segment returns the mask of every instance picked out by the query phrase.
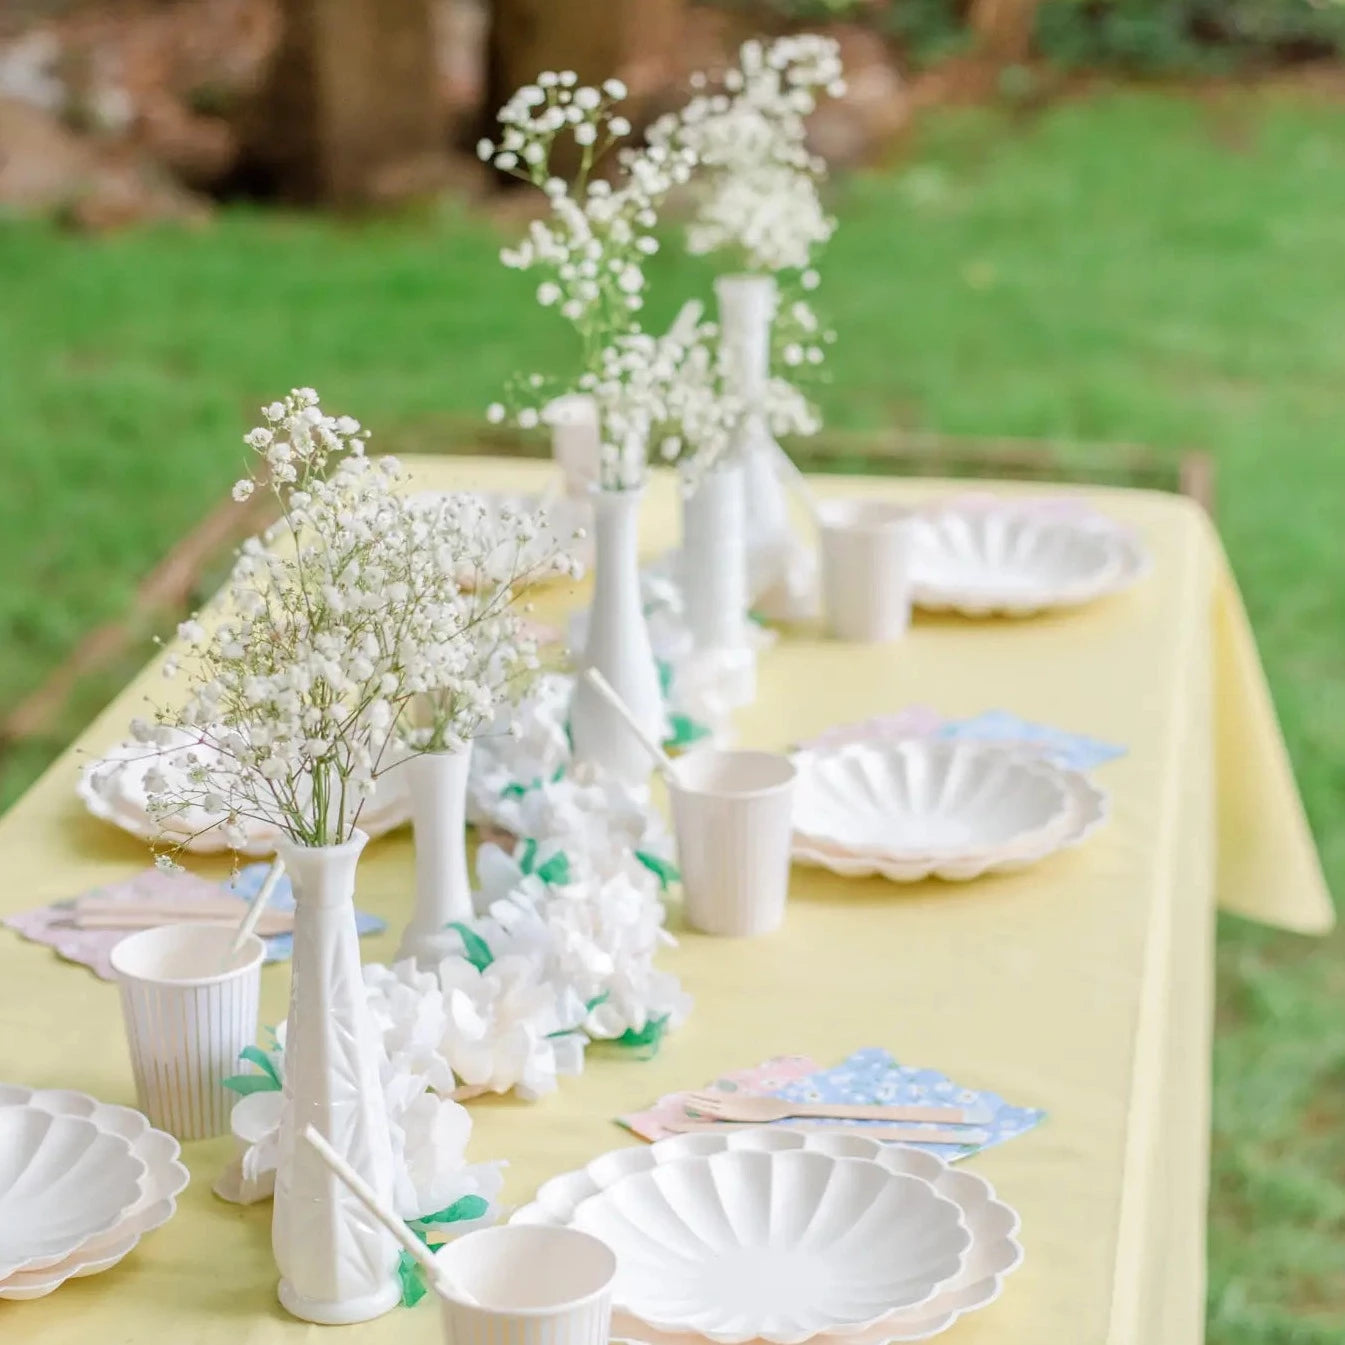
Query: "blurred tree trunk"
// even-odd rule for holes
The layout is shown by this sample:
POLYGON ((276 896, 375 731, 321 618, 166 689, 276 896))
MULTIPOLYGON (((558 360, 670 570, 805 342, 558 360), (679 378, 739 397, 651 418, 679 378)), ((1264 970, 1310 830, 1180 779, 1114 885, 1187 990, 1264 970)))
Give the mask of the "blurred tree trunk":
POLYGON ((1023 61, 1029 54, 1036 16, 1041 0, 973 0, 970 12, 970 22, 979 52, 1000 65, 1023 61))
POLYGON ((445 120, 438 96, 430 0, 282 0, 284 35, 250 138, 250 156, 277 194, 293 199, 354 206, 393 198, 429 188, 444 173, 445 120))
POLYGON ((534 80, 539 71, 573 69, 585 83, 593 84, 614 76, 626 82, 637 116, 640 107, 680 74, 677 55, 684 17, 684 0, 492 0, 487 59, 487 105, 484 112, 488 122, 518 87, 534 80))

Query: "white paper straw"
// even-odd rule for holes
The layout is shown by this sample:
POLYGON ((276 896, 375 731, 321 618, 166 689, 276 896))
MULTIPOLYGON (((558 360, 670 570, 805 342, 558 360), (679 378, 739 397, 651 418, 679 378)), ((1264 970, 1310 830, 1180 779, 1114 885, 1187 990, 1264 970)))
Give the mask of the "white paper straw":
POLYGON ((370 1213, 381 1222, 403 1248, 424 1270, 439 1297, 450 1297, 472 1306, 479 1306, 475 1299, 458 1288, 444 1273, 432 1251, 415 1236, 407 1226, 377 1195, 351 1166, 336 1152, 322 1135, 310 1124, 304 1129, 303 1136, 329 1167, 359 1199, 370 1213))
POLYGON ((664 777, 670 781, 675 780, 675 770, 673 762, 636 719, 622 698, 598 670, 591 667, 584 674, 587 681, 620 716, 647 751, 664 777))
POLYGON ((248 908, 236 932, 229 951, 231 956, 237 953, 256 928, 262 914, 266 908, 280 878, 284 872, 284 862, 277 857, 273 862, 258 891, 248 908))
POLYGON ((823 512, 821 503, 804 474, 793 461, 785 450, 772 440, 771 442, 778 471, 798 496, 819 528, 823 527, 823 512))

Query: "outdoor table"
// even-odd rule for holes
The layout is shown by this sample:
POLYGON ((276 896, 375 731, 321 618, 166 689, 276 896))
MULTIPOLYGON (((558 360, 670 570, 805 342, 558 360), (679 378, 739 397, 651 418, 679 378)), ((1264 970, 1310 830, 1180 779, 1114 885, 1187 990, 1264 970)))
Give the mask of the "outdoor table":
MULTIPOLYGON (((524 1202, 542 1180, 634 1139, 611 1120, 660 1096, 778 1054, 805 1053, 829 1064, 869 1044, 1049 1114, 1035 1131, 967 1161, 1022 1213, 1026 1261, 996 1304, 961 1321, 942 1339, 954 1345, 1191 1345, 1202 1339, 1214 906, 1310 934, 1330 926, 1331 906, 1238 595, 1209 519, 1187 499, 1110 489, 1080 496, 1141 533, 1154 555, 1153 574, 1131 591, 1078 610, 1014 621, 918 617, 906 639, 885 647, 829 643, 813 625, 789 629, 760 658, 758 699, 735 719, 743 744, 779 749, 832 725, 921 703, 952 717, 998 708, 1127 747, 1127 755, 1095 772, 1112 797, 1111 821, 1083 846, 1014 875, 907 887, 796 868, 784 931, 749 943, 684 933, 665 959, 697 1000, 691 1019, 647 1062, 610 1049, 592 1052, 584 1074, 536 1104, 500 1099, 473 1102, 472 1159, 508 1158, 507 1200, 524 1202)), ((185 1146, 193 1177, 176 1216, 113 1271, 70 1282, 42 1301, 0 1304, 0 1342, 28 1345, 269 1345, 327 1332, 288 1319, 275 1302, 269 1203, 243 1209, 220 1202, 209 1188, 233 1150, 228 1138, 185 1146)), ((8 932, 0 936, 0 1078, 135 1103, 115 987, 8 932)), ((27 908, 130 875, 147 864, 145 845, 86 815, 73 791, 79 764, 120 738, 158 684, 151 667, 0 821, 6 875, 0 911, 27 908)), ((413 850, 407 830, 371 844, 360 867, 359 905, 389 919, 390 932, 363 945, 365 959, 390 959, 411 905, 413 850)), ((539 490, 554 469, 544 463, 448 458, 413 463, 421 486, 539 490)), ((436 1340, 440 1317, 428 1301, 349 1332, 362 1343, 409 1345, 436 1340)), ((967 489, 955 483, 816 477, 818 493, 918 499, 967 489)), ((643 543, 650 556, 676 542, 679 518, 674 481, 659 476, 645 501, 643 543)), ((285 1014, 287 966, 265 969, 262 1023, 285 1014)), ((584 586, 565 585, 543 596, 538 613, 553 615, 584 600, 584 586)), ((223 875, 228 862, 190 860, 197 872, 223 875)))

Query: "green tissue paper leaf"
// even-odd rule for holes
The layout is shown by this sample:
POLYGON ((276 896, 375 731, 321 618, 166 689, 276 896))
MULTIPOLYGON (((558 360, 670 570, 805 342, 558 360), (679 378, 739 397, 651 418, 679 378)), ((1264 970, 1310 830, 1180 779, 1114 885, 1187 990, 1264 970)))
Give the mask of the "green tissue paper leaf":
POLYGON ((223 1086, 243 1096, 266 1091, 280 1091, 282 1085, 270 1075, 263 1073, 249 1073, 226 1077, 223 1081, 223 1086))
POLYGON ((563 852, 558 852, 553 855, 535 871, 535 875, 544 882, 550 885, 565 885, 571 881, 571 872, 568 856, 563 852))
POLYGON ((425 1295, 427 1290, 420 1267, 410 1253, 403 1249, 399 1253, 397 1272, 402 1291, 402 1304, 407 1307, 414 1307, 425 1295))
POLYGON ((605 1003, 610 999, 610 991, 605 991, 594 997, 585 1004, 585 1009, 586 1013, 590 1013, 605 1003))
POLYGON ((532 873, 538 846, 537 841, 533 838, 527 838, 518 852, 518 861, 521 872, 526 876, 532 873))
POLYGON ((489 1204, 482 1196, 468 1195, 459 1199, 443 1210, 423 1217, 412 1222, 417 1224, 430 1225, 441 1225, 473 1220, 482 1218, 488 1212, 489 1204))
POLYGON ((468 926, 461 922, 450 922, 446 927, 458 933, 463 942, 465 957, 476 970, 483 971, 493 963, 494 957, 485 940, 468 926))
POLYGON ((658 878, 662 889, 666 890, 670 884, 680 879, 680 873, 673 863, 650 853, 636 850, 635 858, 658 878))
POLYGON ((521 784, 515 782, 507 785, 501 790, 501 797, 508 798, 523 798, 527 792, 527 787, 521 784))
POLYGON ((686 747, 710 735, 710 729, 681 713, 674 713, 668 716, 673 735, 664 742, 665 747, 675 749, 686 747))
POLYGON ((656 660, 657 672, 661 695, 665 701, 669 697, 672 685, 673 675, 673 667, 671 663, 665 660, 656 660))
POLYGON ((270 1056, 255 1046, 248 1046, 240 1054, 241 1059, 257 1066, 261 1071, 272 1079, 277 1089, 282 1087, 281 1079, 270 1056))
POLYGON ((641 1052, 644 1058, 652 1058, 657 1052, 668 1027, 669 1015, 662 1015, 648 1020, 644 1028, 639 1031, 629 1030, 614 1041, 617 1046, 641 1052))

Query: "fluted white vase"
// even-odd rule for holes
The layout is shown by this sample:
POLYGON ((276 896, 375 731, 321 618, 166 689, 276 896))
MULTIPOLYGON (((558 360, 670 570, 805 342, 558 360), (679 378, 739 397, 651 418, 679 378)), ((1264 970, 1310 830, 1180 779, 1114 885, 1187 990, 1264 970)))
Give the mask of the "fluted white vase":
MULTIPOLYGON (((736 274, 717 277, 715 287, 722 338, 730 356, 739 395, 751 406, 759 406, 770 374, 771 332, 779 297, 773 275, 736 274)), ((791 533, 788 499, 775 464, 780 451, 763 416, 756 412, 747 418, 740 445, 746 498, 752 503, 744 525, 750 565, 775 549, 791 533)))
POLYGON ((466 851, 466 797, 472 745, 469 740, 459 751, 427 752, 411 756, 398 768, 406 772, 405 783, 409 795, 414 841, 416 880, 413 916, 402 936, 397 957, 412 957, 425 964, 435 964, 461 947, 457 934, 445 928, 449 923, 469 920, 474 914, 466 851))
MULTIPOLYGON (((638 520, 643 491, 639 489, 593 491, 595 553, 593 596, 580 671, 593 666, 606 678, 651 737, 659 739, 663 726, 663 706, 657 668, 642 605, 638 565, 638 520)), ((570 706, 570 726, 576 760, 601 766, 631 784, 647 783, 652 767, 649 755, 615 710, 580 676, 570 706)))
POLYGON ((679 556, 681 585, 686 619, 695 649, 736 651, 745 648, 748 600, 745 525, 744 468, 736 456, 721 462, 702 477, 693 492, 683 496, 683 538, 679 556))
POLYGON ((378 1317, 400 1302, 397 1244, 301 1136, 311 1123, 388 1204, 393 1196, 393 1158, 376 1053, 376 1041, 362 977, 354 910, 355 873, 367 836, 357 831, 345 845, 309 848, 283 841, 277 849, 293 885, 296 902, 290 995, 285 1044, 285 1077, 272 1226, 273 1253, 281 1276, 278 1293, 282 1306, 295 1317, 321 1324, 345 1325, 378 1317))

